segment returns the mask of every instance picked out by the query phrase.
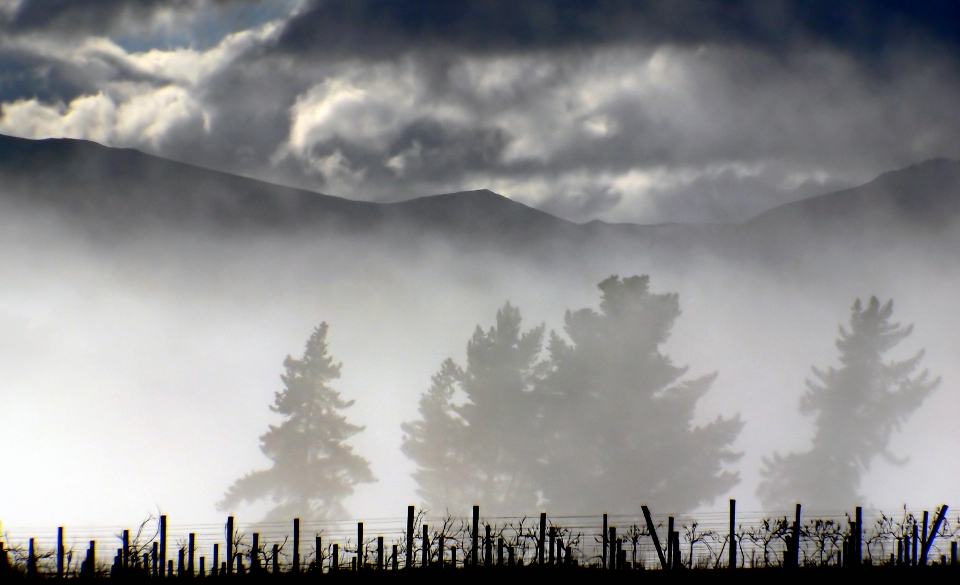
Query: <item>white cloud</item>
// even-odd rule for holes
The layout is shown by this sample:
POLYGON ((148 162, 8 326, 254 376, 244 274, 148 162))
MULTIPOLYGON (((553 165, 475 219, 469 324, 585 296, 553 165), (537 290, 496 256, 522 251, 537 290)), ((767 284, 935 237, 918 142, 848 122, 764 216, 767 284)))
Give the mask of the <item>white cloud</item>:
POLYGON ((396 65, 369 66, 358 64, 345 68, 337 75, 331 76, 302 94, 291 109, 291 123, 289 146, 295 152, 305 154, 313 144, 337 138, 379 151, 385 151, 386 147, 411 122, 419 117, 430 117, 447 124, 462 124, 468 121, 469 115, 458 103, 431 94, 422 73, 412 61, 408 60, 396 65))
POLYGON ((230 34, 214 47, 203 51, 190 48, 180 48, 168 50, 153 49, 146 52, 122 55, 127 62, 152 76, 169 78, 184 86, 199 86, 206 80, 230 66, 242 55, 275 40, 280 28, 280 21, 271 21, 255 28, 230 34))
POLYGON ((44 104, 35 99, 18 101, 0 105, 0 133, 35 139, 57 137, 85 139, 112 146, 134 146, 157 150, 166 136, 185 125, 209 131, 209 121, 207 115, 196 101, 182 88, 171 86, 158 88, 126 85, 114 88, 113 95, 103 93, 79 97, 66 104, 44 104))
POLYGON ((19 43, 21 47, 64 60, 83 71, 88 79, 102 87, 98 93, 79 96, 67 103, 45 103, 36 98, 22 99, 0 104, 0 132, 21 137, 34 138, 64 137, 90 140, 111 146, 134 147, 159 153, 166 138, 186 133, 210 134, 213 105, 205 105, 201 96, 206 80, 231 66, 240 55, 275 38, 279 27, 279 22, 269 22, 255 28, 228 35, 217 45, 205 51, 186 48, 129 53, 110 39, 101 37, 86 38, 74 46, 50 44, 43 38, 27 38, 19 43), (131 76, 142 80, 130 81, 131 76))

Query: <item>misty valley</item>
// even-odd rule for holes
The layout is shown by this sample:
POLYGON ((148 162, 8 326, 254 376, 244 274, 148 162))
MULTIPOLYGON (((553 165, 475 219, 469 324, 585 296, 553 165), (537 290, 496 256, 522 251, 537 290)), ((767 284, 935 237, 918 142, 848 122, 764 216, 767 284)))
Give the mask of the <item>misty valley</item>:
POLYGON ((227 513, 261 524, 264 535, 296 517, 306 523, 395 518, 412 502, 430 519, 467 518, 476 504, 491 518, 559 517, 639 516, 643 503, 662 521, 723 513, 731 497, 753 518, 789 516, 801 501, 809 518, 841 516, 862 505, 871 515, 933 509, 960 496, 952 446, 957 443, 960 314, 957 310, 960 162, 937 160, 889 173, 859 188, 796 202, 735 225, 574 224, 483 191, 428 197, 399 204, 366 204, 290 189, 79 141, 25 141, 0 137, 0 265, 5 283, 0 299, 0 426, 18 445, 6 453, 0 500, 25 503, 4 510, 3 528, 20 535, 29 526, 125 524, 160 515, 219 526, 227 513))

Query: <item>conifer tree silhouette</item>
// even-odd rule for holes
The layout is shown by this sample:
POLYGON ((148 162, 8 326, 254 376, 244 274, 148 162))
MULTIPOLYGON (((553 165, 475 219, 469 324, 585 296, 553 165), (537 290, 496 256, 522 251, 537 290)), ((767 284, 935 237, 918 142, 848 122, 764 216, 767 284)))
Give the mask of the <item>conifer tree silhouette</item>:
POLYGON ((446 507, 464 505, 471 497, 470 490, 463 484, 468 475, 466 462, 462 452, 465 435, 465 424, 455 411, 453 396, 462 381, 464 371, 450 358, 442 363, 440 371, 432 377, 432 384, 429 390, 421 396, 419 403, 420 420, 400 424, 404 435, 401 448, 404 454, 419 465, 413 476, 419 487, 417 492, 429 508, 439 512, 446 507))
POLYGON ((538 500, 531 464, 537 457, 534 386, 542 366, 537 360, 542 348, 544 329, 542 325, 522 334, 520 310, 507 303, 497 313, 495 326, 486 331, 478 326, 467 346, 467 367, 462 369, 449 359, 444 362, 430 389, 420 400, 420 420, 402 424, 404 435, 403 450, 419 467, 414 476, 419 485, 419 493, 430 510, 464 511, 476 503, 490 514, 523 513, 535 508, 538 500), (463 396, 461 401, 452 400, 455 392, 463 396))
POLYGON ((632 511, 641 500, 671 511, 688 510, 721 494, 738 481, 738 475, 723 468, 741 456, 728 448, 743 427, 738 416, 694 428, 691 423, 696 402, 709 388, 715 375, 681 382, 687 368, 676 367, 659 350, 679 312, 676 294, 653 295, 648 292, 648 276, 624 278, 612 277, 600 283, 602 298, 599 314, 589 309, 566 313, 566 330, 572 344, 553 333, 549 343, 549 360, 540 360, 545 329, 542 325, 522 334, 520 312, 508 303, 497 313, 497 325, 486 332, 478 327, 467 347, 468 363, 464 370, 447 360, 420 401, 420 420, 404 423, 404 452, 419 466, 415 476, 427 505, 438 511, 446 507, 455 512, 479 503, 490 514, 523 514, 547 504, 556 513, 579 513, 592 509, 632 511))
POLYGON ((690 510, 723 494, 739 481, 738 474, 723 467, 742 456, 729 448, 744 425, 738 416, 717 419, 701 427, 692 424, 696 402, 709 390, 716 373, 683 382, 687 367, 677 367, 660 349, 680 311, 677 294, 650 294, 648 276, 610 277, 598 284, 601 294, 600 311, 585 309, 566 313, 564 329, 571 343, 552 332, 548 346, 551 371, 540 387, 545 407, 543 424, 549 431, 549 447, 543 454, 541 487, 551 509, 561 513, 581 513, 585 510, 633 511, 640 501, 674 512, 690 510))
POLYGON ((810 451, 782 456, 776 452, 771 459, 764 458, 762 474, 765 478, 758 487, 757 494, 766 509, 780 509, 798 502, 826 509, 843 510, 863 502, 858 492, 861 475, 878 455, 892 461, 898 461, 887 449, 890 438, 938 385, 941 379, 931 379, 927 370, 915 373, 924 354, 923 350, 905 361, 884 361, 883 355, 912 333, 912 325, 904 327, 889 321, 893 311, 893 300, 881 305, 877 297, 872 297, 865 308, 858 298, 853 306, 848 330, 841 325, 836 345, 840 353, 841 369, 813 370, 814 379, 806 381, 807 389, 800 401, 800 413, 815 417, 815 434, 810 451))
POLYGON ((375 481, 367 460, 356 454, 346 440, 362 431, 363 427, 349 423, 341 411, 353 405, 354 401, 345 401, 328 383, 340 377, 341 365, 328 355, 326 337, 329 325, 322 323, 311 334, 301 359, 285 358, 285 374, 280 375, 285 388, 276 393, 271 410, 283 416, 284 420, 278 426, 270 425, 268 431, 260 437, 261 450, 273 463, 271 468, 246 474, 232 485, 218 504, 220 510, 234 509, 238 504, 269 498, 277 504, 267 515, 266 521, 287 521, 291 518, 329 519, 346 517, 341 501, 352 493, 355 485, 375 481))

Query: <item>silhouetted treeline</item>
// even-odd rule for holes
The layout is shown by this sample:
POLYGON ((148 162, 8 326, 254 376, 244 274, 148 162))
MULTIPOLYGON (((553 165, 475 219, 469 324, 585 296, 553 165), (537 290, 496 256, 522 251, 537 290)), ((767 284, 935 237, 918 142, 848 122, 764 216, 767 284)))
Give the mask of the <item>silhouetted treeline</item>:
POLYGON ((651 294, 648 276, 611 277, 598 284, 601 292, 599 311, 587 308, 565 313, 564 336, 552 331, 546 343, 546 359, 541 359, 545 335, 544 325, 522 332, 520 311, 508 303, 496 314, 496 325, 485 331, 478 327, 467 346, 466 367, 445 360, 420 402, 420 419, 405 423, 403 451, 417 463, 416 479, 426 506, 432 510, 463 510, 476 503, 496 514, 511 514, 545 505, 564 514, 591 509, 632 510, 640 497, 660 508, 687 511, 728 491, 738 480, 737 473, 724 468, 741 456, 729 448, 744 424, 737 418, 718 417, 708 425, 694 426, 692 420, 697 401, 709 390, 715 374, 685 380, 686 368, 675 365, 660 349, 680 312, 677 294, 651 294))
MULTIPOLYGON (((446 359, 419 400, 419 419, 403 423, 402 451, 417 465, 414 475, 423 504, 433 513, 458 513, 478 504, 491 514, 505 516, 547 507, 559 514, 577 514, 587 510, 631 511, 642 500, 659 509, 688 512, 730 491, 740 478, 730 466, 742 456, 730 448, 745 424, 738 415, 695 426, 694 411, 718 374, 689 378, 687 367, 676 365, 661 349, 681 311, 677 293, 651 293, 648 276, 610 277, 599 283, 600 307, 566 311, 562 334, 538 325, 524 332, 520 310, 508 302, 496 313, 496 324, 485 330, 478 325, 467 345, 465 365, 446 359)), ((863 499, 858 493, 860 477, 877 454, 895 460, 886 448, 893 433, 940 383, 918 368, 923 352, 903 361, 885 361, 883 355, 913 331, 890 321, 893 301, 881 305, 874 296, 865 307, 855 302, 848 329, 839 328, 840 369, 817 370, 801 400, 801 413, 815 416, 816 430, 811 450, 764 459, 764 479, 757 492, 766 509, 782 509, 802 500, 819 509, 845 509, 863 499)), ((265 521, 297 516, 312 519, 346 518, 343 502, 356 484, 375 481, 367 461, 346 442, 364 428, 350 423, 342 412, 354 402, 344 400, 329 384, 340 376, 340 368, 327 353, 325 322, 314 330, 301 359, 286 358, 283 385, 270 408, 284 419, 261 436, 261 449, 274 465, 239 478, 219 504, 224 511, 244 502, 270 498, 275 504, 265 521)))

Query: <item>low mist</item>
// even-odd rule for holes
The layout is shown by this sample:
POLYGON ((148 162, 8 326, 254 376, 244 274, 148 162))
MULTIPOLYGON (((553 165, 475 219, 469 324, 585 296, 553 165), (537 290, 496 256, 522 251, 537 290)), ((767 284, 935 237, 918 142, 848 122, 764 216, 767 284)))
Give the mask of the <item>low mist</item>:
MULTIPOLYGON (((950 249, 938 253, 904 244, 882 249, 837 248, 830 253, 798 254, 789 263, 762 263, 705 251, 676 256, 639 249, 635 243, 569 257, 545 254, 491 252, 427 240, 405 248, 370 236, 299 235, 213 236, 158 228, 118 237, 89 232, 49 215, 9 211, 0 218, 0 405, 5 474, 0 486, 0 517, 5 527, 134 523, 160 511, 180 520, 198 523, 223 520, 214 505, 237 477, 270 464, 258 449, 258 437, 280 418, 269 411, 286 355, 299 356, 314 326, 327 321, 330 352, 344 367, 334 387, 357 403, 345 412, 350 421, 367 427, 350 441, 369 462, 378 482, 360 486, 345 504, 353 518, 399 517, 407 504, 418 503, 412 463, 401 454, 401 422, 417 418, 417 402, 446 357, 464 363, 467 342, 478 324, 487 330, 506 300, 521 310, 524 331, 541 323, 562 334, 564 311, 599 306, 598 282, 611 275, 649 275, 652 293, 678 292, 681 312, 662 351, 689 368, 688 379, 718 372, 712 387, 696 405, 696 424, 739 413, 746 424, 732 447, 744 456, 728 468, 741 474, 739 483, 705 509, 722 508, 725 497, 736 497, 744 510, 760 509, 756 495, 762 456, 808 449, 814 428, 796 409, 812 369, 838 365, 834 342, 856 298, 894 299, 893 321, 916 325, 913 334, 891 352, 890 358, 905 358, 925 347, 923 366, 944 381, 891 440, 892 453, 909 458, 902 466, 876 459, 860 484, 867 508, 930 507, 960 498, 960 477, 952 451, 958 440, 960 339, 956 295, 960 278, 950 249)), ((269 508, 267 503, 239 509, 240 518, 256 520, 269 508)))

